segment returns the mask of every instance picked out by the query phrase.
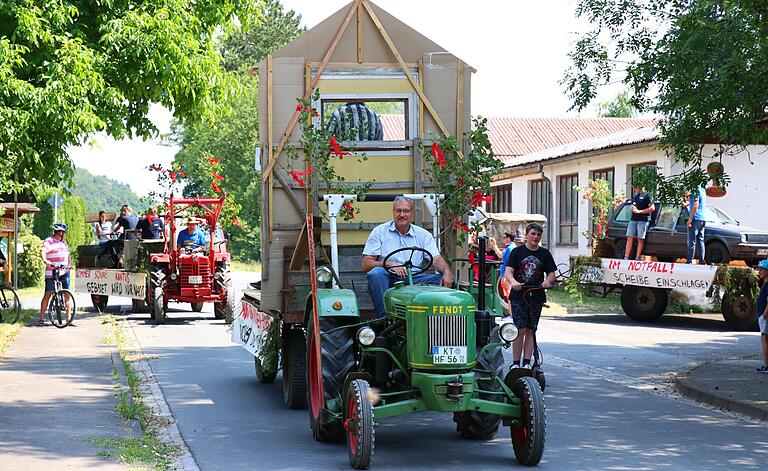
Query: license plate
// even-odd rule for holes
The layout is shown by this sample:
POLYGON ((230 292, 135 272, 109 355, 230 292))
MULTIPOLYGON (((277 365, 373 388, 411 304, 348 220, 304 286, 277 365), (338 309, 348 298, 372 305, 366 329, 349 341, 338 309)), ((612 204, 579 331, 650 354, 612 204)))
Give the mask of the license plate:
POLYGON ((462 364, 467 363, 467 346, 433 346, 433 364, 462 364))
POLYGON ((189 284, 201 284, 202 282, 202 276, 200 275, 196 276, 189 276, 188 280, 189 284))
POLYGON ((757 255, 763 256, 768 255, 768 249, 758 249, 757 251, 757 255))

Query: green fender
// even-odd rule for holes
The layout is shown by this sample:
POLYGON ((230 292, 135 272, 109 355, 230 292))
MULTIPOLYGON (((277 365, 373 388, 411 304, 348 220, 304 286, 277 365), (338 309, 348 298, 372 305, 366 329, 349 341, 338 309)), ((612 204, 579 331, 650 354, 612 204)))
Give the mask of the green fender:
MULTIPOLYGON (((349 289, 317 289, 317 301, 319 317, 350 317, 359 319, 360 315, 356 295, 354 291, 349 289)), ((312 299, 311 294, 307 297, 304 324, 306 326, 310 319, 310 314, 312 311, 312 299)))

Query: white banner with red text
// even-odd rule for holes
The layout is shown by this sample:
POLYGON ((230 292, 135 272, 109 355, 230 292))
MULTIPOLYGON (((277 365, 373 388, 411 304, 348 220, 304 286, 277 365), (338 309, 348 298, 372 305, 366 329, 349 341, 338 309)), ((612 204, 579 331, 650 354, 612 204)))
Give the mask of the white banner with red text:
POLYGON ((271 344, 270 333, 276 320, 275 318, 263 312, 259 311, 256 306, 246 301, 242 301, 241 304, 242 309, 234 316, 231 338, 232 342, 240 345, 252 354, 258 356, 261 350, 267 345, 271 344))
POLYGON ((602 263, 603 283, 642 286, 655 288, 676 289, 695 289, 708 290, 712 284, 717 270, 717 266, 626 260, 603 258, 602 263))
POLYGON ((137 273, 111 269, 98 269, 78 268, 75 272, 75 282, 74 286, 76 292, 101 295, 121 297, 126 297, 142 300, 146 298, 146 273, 137 273))

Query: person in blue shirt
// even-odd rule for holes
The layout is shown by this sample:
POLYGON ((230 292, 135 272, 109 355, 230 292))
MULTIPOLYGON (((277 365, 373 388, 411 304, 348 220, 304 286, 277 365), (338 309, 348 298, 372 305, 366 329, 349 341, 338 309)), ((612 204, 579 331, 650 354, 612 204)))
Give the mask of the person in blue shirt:
POLYGON ((516 247, 513 244, 515 236, 512 232, 505 232, 503 238, 505 248, 503 252, 501 257, 500 272, 500 278, 504 277, 505 270, 511 250, 516 247))
POLYGON ((706 222, 705 213, 705 199, 703 195, 704 191, 700 188, 695 193, 685 192, 688 199, 689 218, 687 222, 688 231, 687 242, 687 255, 686 260, 688 264, 692 263, 696 252, 696 248, 698 248, 699 256, 699 264, 705 264, 705 251, 704 234, 706 222))
POLYGON ((755 370, 759 373, 768 373, 768 279, 768 260, 764 260, 759 263, 758 268, 759 278, 763 283, 759 292, 757 303, 757 307, 758 323, 760 332, 763 361, 763 366, 755 370))
POLYGON ((207 243, 205 233, 197 227, 198 221, 195 217, 189 217, 186 223, 187 225, 187 229, 180 232, 177 238, 177 247, 182 248, 189 240, 192 244, 192 251, 196 252, 205 251, 207 243))

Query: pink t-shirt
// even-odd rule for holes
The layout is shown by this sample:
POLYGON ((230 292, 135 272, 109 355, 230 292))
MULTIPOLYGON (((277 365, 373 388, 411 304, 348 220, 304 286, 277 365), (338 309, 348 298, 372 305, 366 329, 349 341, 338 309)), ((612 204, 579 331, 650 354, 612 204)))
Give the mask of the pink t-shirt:
MULTIPOLYGON (((45 276, 46 279, 52 279, 53 275, 52 270, 53 266, 61 266, 59 265, 69 266, 69 250, 68 246, 64 240, 56 240, 52 235, 43 242, 43 246, 47 259, 54 264, 52 265, 46 265, 45 276)), ((68 270, 64 269, 59 271, 59 276, 68 273, 68 270)))

